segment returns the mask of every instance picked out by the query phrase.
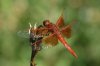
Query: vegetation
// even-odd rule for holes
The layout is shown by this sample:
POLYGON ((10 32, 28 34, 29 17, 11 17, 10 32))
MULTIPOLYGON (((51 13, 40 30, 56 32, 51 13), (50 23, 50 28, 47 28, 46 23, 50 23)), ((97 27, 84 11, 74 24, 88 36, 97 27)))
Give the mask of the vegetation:
POLYGON ((48 19, 55 23, 58 18, 61 14, 64 9, 64 17, 66 24, 67 24, 76 19, 77 21, 75 25, 73 25, 72 32, 72 37, 69 39, 67 39, 68 43, 71 45, 78 55, 78 59, 76 59, 68 52, 67 51, 64 46, 60 43, 57 46, 53 47, 45 48, 38 53, 35 59, 35 61, 37 64, 37 66, 78 66, 99 66, 100 64, 100 51, 99 53, 100 47, 100 0, 0 0, 0 66, 28 66, 30 65, 31 49, 30 45, 29 40, 28 38, 23 38, 24 35, 19 32, 22 31, 22 33, 23 33, 28 30, 29 26, 29 21, 33 26, 36 22, 38 25, 42 24, 43 20, 48 19))

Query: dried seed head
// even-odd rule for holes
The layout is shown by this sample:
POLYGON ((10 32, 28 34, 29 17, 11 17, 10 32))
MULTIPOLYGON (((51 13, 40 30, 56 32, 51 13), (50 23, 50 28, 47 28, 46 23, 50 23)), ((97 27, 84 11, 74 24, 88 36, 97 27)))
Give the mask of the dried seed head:
POLYGON ((34 29, 34 31, 37 27, 37 24, 35 22, 34 29))

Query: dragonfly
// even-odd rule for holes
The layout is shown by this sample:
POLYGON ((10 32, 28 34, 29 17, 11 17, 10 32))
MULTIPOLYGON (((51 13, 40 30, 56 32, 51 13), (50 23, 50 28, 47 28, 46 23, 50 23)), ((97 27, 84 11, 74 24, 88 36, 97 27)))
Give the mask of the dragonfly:
POLYGON ((42 33, 42 35, 44 35, 48 33, 49 35, 48 36, 43 38, 43 41, 45 44, 54 46, 58 44, 58 40, 62 43, 69 52, 76 58, 78 58, 77 54, 75 52, 68 43, 63 36, 67 37, 65 38, 70 38, 71 36, 71 32, 72 28, 71 30, 72 25, 77 21, 75 19, 71 24, 65 25, 64 23, 64 19, 62 13, 61 15, 58 19, 56 23, 57 24, 54 24, 48 20, 44 20, 43 22, 43 26, 42 29, 38 29, 38 33, 42 33))
POLYGON ((44 20, 43 23, 43 25, 38 25, 40 26, 36 27, 36 24, 33 28, 30 23, 30 28, 28 33, 30 42, 32 48, 31 61, 30 66, 36 66, 36 64, 34 62, 34 57, 36 56, 37 52, 41 50, 41 44, 42 42, 46 44, 47 45, 49 45, 56 46, 58 43, 59 40, 71 54, 76 58, 78 58, 77 54, 75 52, 68 43, 65 39, 64 37, 69 38, 71 37, 72 25, 77 21, 74 21, 67 25, 65 25, 63 15, 61 15, 58 19, 56 23, 57 24, 54 24, 48 20, 44 20))

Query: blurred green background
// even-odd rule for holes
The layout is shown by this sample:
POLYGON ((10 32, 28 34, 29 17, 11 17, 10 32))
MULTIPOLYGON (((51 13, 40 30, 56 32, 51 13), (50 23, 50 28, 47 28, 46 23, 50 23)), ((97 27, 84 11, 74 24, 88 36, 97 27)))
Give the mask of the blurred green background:
POLYGON ((27 30, 29 27, 29 21, 33 26, 36 22, 39 26, 39 24, 42 24, 43 20, 48 19, 55 23, 62 12, 64 9, 64 17, 66 24, 70 23, 72 20, 76 19, 77 21, 75 25, 73 25, 72 36, 69 40, 68 38, 68 43, 71 45, 78 55, 78 59, 76 59, 67 51, 66 50, 64 46, 60 43, 57 46, 53 47, 45 48, 38 53, 35 59, 35 61, 37 64, 37 66, 99 66, 100 64, 100 0, 0 0, 0 66, 29 66, 30 62, 31 53, 31 49, 29 41, 27 38, 23 38, 23 35, 22 35, 17 32, 22 31, 27 30))

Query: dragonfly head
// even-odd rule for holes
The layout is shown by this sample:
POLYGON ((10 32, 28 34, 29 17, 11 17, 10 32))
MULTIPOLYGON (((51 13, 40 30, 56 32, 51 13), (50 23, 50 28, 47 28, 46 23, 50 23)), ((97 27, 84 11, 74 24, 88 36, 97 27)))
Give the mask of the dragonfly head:
POLYGON ((51 24, 49 20, 44 20, 43 23, 44 26, 49 27, 51 24))

